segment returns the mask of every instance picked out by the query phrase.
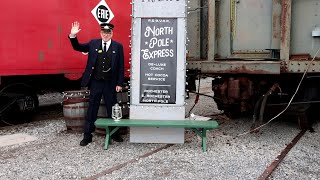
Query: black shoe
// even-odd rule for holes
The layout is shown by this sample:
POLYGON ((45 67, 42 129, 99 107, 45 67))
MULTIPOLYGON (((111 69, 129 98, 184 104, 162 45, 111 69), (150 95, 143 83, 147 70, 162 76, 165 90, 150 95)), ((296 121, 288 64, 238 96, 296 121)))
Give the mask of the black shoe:
POLYGON ((92 142, 92 138, 88 139, 84 139, 80 142, 80 146, 85 146, 92 142))
POLYGON ((120 135, 115 135, 117 136, 112 136, 112 139, 117 142, 123 142, 123 140, 120 135))

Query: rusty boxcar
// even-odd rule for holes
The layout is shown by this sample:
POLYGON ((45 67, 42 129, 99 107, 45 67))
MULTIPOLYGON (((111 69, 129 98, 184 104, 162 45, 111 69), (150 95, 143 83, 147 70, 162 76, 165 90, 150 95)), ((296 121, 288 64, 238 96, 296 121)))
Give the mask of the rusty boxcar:
MULTIPOLYGON (((300 87, 292 103, 300 106, 299 110, 305 109, 311 105, 316 105, 319 99, 319 80, 320 64, 318 51, 320 47, 320 0, 314 0, 201 0, 189 2, 188 31, 188 68, 191 81, 189 83, 194 84, 196 71, 214 77, 212 85, 218 107, 232 114, 244 112, 254 112, 255 108, 261 110, 262 97, 269 97, 268 102, 272 104, 285 105, 300 87), (306 70, 306 74, 300 86, 299 83, 306 70)), ((195 88, 191 86, 191 90, 195 88)))

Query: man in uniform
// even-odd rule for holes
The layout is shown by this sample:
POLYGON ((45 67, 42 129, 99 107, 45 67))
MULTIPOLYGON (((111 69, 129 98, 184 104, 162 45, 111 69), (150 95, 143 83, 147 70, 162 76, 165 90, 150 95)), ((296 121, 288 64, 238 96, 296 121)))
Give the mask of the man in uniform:
MULTIPOLYGON (((92 133, 95 129, 94 122, 96 121, 101 99, 103 95, 106 106, 107 114, 107 118, 111 118, 112 111, 112 107, 117 101, 116 93, 122 90, 124 78, 124 59, 123 46, 118 42, 112 40, 114 25, 107 23, 102 23, 100 26, 100 33, 101 39, 93 39, 87 43, 83 44, 80 44, 76 36, 81 31, 79 22, 74 22, 72 25, 71 32, 69 36, 73 49, 82 52, 88 52, 88 58, 85 71, 82 78, 81 86, 85 87, 89 87, 90 92, 89 105, 86 117, 84 131, 84 135, 83 139, 80 143, 81 146, 85 146, 92 142, 92 133)), ((117 132, 112 137, 112 139, 118 142, 122 142, 123 140, 117 132)))

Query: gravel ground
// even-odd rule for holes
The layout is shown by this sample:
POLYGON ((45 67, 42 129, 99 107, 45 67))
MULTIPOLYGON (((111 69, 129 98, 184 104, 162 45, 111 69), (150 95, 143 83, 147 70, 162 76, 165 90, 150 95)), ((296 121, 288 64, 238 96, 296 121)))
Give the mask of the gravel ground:
POLYGON ((39 102, 39 106, 46 106, 54 104, 61 104, 63 100, 63 94, 58 92, 50 92, 52 93, 43 94, 45 95, 40 95, 38 96, 39 102))
POLYGON ((320 145, 319 146, 320 138, 320 123, 314 124, 314 127, 316 132, 314 133, 307 132, 285 158, 274 173, 270 179, 292 179, 293 176, 296 179, 304 179, 315 180, 320 179, 320 153, 319 149, 320 145))
MULTIPOLYGON (((202 152, 201 141, 192 131, 186 131, 186 140, 184 144, 177 144, 168 147, 164 144, 136 144, 128 142, 128 135, 124 136, 125 140, 123 143, 113 143, 107 151, 103 149, 104 138, 100 136, 94 136, 94 142, 85 147, 79 147, 79 141, 83 138, 81 134, 67 132, 64 121, 62 117, 25 124, 0 128, 0 136, 18 133, 23 133, 37 137, 36 141, 4 147, 0 147, 0 179, 109 179, 242 179, 256 179, 264 170, 299 132, 297 121, 290 122, 277 120, 271 123, 258 133, 235 137, 241 133, 246 132, 251 127, 251 118, 244 118, 232 120, 221 116, 216 116, 221 124, 219 128, 208 133, 207 152, 202 152), (164 146, 164 149, 150 155, 144 154, 164 146), (122 164, 131 161, 126 165, 122 164)), ((320 123, 314 126, 316 133, 307 132, 287 156, 272 175, 270 179, 320 179, 320 170, 319 141, 320 123)), ((220 113, 212 98, 201 96, 199 102, 191 112, 197 115, 207 116, 220 113)), ((201 93, 212 94, 210 86, 211 78, 201 80, 201 93)), ((193 104, 194 96, 192 93, 186 108, 188 112, 193 104)))

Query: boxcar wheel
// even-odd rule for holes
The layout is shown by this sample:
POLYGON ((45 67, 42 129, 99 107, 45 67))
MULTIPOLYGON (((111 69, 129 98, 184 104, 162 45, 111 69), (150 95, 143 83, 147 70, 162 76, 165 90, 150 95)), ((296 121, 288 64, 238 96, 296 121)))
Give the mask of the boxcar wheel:
POLYGON ((5 87, 0 91, 1 101, 1 110, 0 119, 2 122, 2 124, 11 125, 30 122, 31 121, 34 114, 37 110, 39 106, 39 101, 35 90, 29 86, 25 84, 21 83, 15 83, 17 84, 12 84, 8 85, 5 87))

